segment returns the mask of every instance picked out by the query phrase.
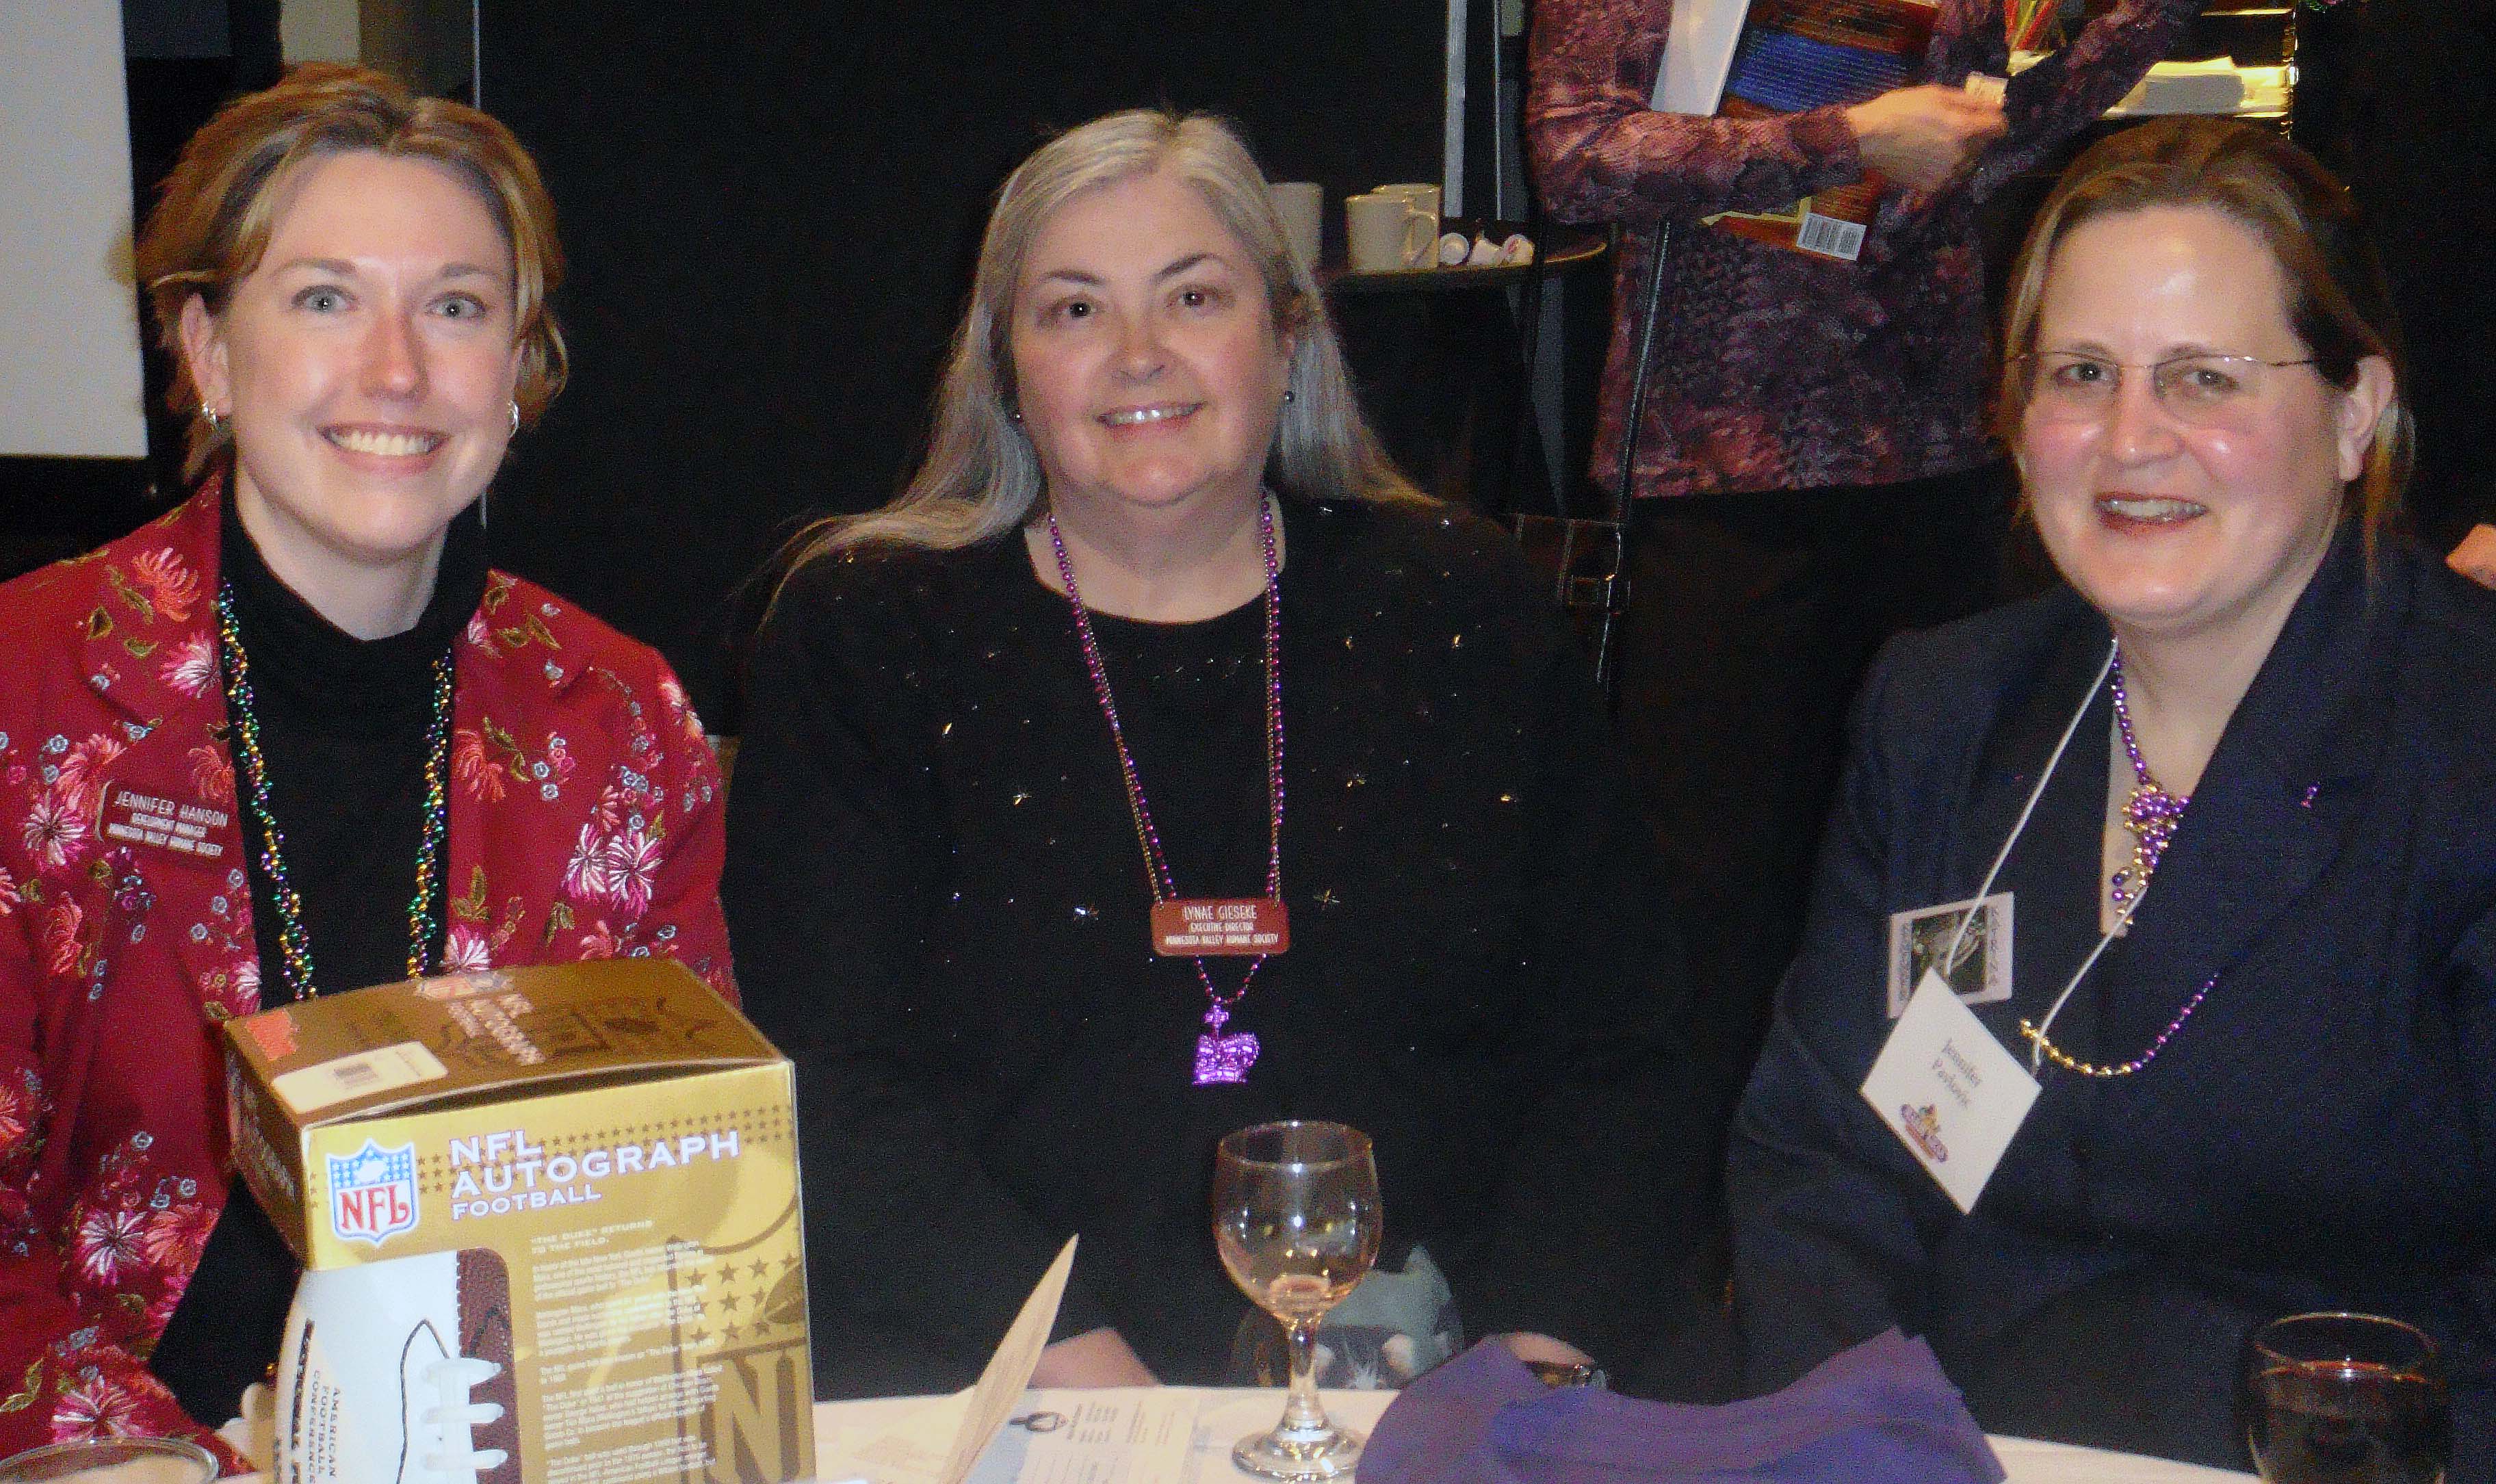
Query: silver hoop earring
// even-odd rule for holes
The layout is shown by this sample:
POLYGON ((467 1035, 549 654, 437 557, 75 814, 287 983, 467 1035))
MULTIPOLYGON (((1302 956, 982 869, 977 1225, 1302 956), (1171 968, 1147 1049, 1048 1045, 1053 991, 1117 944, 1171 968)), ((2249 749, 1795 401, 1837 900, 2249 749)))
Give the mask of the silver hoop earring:
POLYGON ((511 402, 509 407, 510 417, 510 431, 512 436, 516 437, 520 429, 521 419, 520 410, 515 400, 511 402))
POLYGON ((224 436, 225 428, 225 419, 214 408, 203 401, 200 411, 202 416, 207 423, 212 437, 224 436))

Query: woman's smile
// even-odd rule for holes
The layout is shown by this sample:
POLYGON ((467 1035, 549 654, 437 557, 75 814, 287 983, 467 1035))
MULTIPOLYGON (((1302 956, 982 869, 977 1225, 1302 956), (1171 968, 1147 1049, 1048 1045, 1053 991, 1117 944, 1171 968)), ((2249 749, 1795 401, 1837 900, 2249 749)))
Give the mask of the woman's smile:
POLYGON ((362 462, 379 461, 384 465, 415 465, 430 457, 447 440, 447 434, 433 430, 360 423, 326 426, 322 430, 322 437, 335 448, 362 462))
POLYGON ((1201 411, 1204 404, 1201 401, 1167 402, 1117 409, 1101 415, 1099 420, 1112 429, 1151 427, 1180 421, 1201 411))

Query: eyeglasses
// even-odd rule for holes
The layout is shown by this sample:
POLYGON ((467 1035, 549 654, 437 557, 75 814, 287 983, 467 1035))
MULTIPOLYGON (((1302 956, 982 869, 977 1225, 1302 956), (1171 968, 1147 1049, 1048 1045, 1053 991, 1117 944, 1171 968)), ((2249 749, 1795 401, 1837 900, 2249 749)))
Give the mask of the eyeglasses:
POLYGON ((2272 371, 2316 364, 2314 357, 2273 361, 2243 356, 2196 354, 2176 356, 2146 365, 2129 364, 2073 352, 2035 352, 2009 358, 2031 380, 2030 410, 2061 422, 2097 422, 2115 405, 2126 371, 2148 371, 2154 397, 2164 411, 2178 421, 2198 427, 2227 426, 2240 421, 2262 404, 2272 371))

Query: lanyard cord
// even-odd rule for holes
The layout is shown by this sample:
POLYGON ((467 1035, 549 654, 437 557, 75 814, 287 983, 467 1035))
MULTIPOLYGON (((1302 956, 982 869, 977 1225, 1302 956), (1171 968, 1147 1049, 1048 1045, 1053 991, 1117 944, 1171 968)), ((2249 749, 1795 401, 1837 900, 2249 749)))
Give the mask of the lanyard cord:
MULTIPOLYGON (((2030 1071, 2038 1075, 2048 1057, 2059 1067, 2092 1077, 2112 1078, 2136 1073, 2156 1058, 2217 984, 2218 973, 2205 979, 2142 1053, 2127 1063, 2103 1067, 2075 1058, 2051 1045, 2049 1031, 2073 994, 2114 940, 2123 934, 2145 899, 2151 881, 2146 871, 2111 927, 2106 932, 2055 997, 2041 1023, 2020 1022, 2021 1033, 2031 1041, 2030 1071)), ((1954 966, 1981 903, 1990 891, 2094 699, 2098 686, 2105 685, 2117 661, 2119 649, 2110 647, 2108 657, 2067 727, 1988 871, 1941 961, 1946 971, 1954 966)))
MULTIPOLYGON (((1981 908, 2025 828, 2101 687, 2105 686, 2118 652, 2111 644, 2106 658, 2065 728, 2012 827, 1994 857, 1973 899, 1975 904, 1962 917, 1941 964, 1956 966, 1961 946, 1981 908)), ((2053 1023, 2081 981, 2115 939, 2122 935, 2146 897, 2150 881, 2143 879, 2110 930, 2106 932, 2060 991, 2031 1037, 2031 1074, 2042 1070, 2046 1039, 2053 1023)))
MULTIPOLYGON (((2040 1071, 2048 1042, 2047 1038, 2055 1019, 2086 974, 2113 941, 2123 933, 2148 892, 2149 882, 2144 880, 2124 908, 2112 928, 2104 935, 2051 1004, 2045 1015, 2030 1036, 2032 1073, 2040 1071)), ((2192 1004, 2197 1006, 2200 996, 2196 996, 2192 1004)))
MULTIPOLYGON (((2079 726, 2111 670, 2117 652, 2111 644, 2106 658, 2056 745, 2012 827, 1994 857, 1973 899, 1979 905, 1989 893, 2009 856, 2025 828, 2079 726)), ((1958 928, 1941 961, 1944 966, 1956 966, 1960 949, 1976 916, 1975 907, 1961 918, 1958 928)))

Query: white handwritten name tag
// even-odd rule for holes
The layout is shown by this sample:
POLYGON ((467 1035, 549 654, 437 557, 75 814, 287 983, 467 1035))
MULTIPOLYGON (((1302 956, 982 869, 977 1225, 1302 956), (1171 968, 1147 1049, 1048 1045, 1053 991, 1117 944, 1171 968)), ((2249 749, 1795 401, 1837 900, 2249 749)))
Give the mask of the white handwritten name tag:
POLYGON ((1860 1089, 1867 1102, 1963 1213, 1970 1211, 2039 1096, 2041 1085, 1997 1040, 1940 977, 1928 968, 1860 1089))

